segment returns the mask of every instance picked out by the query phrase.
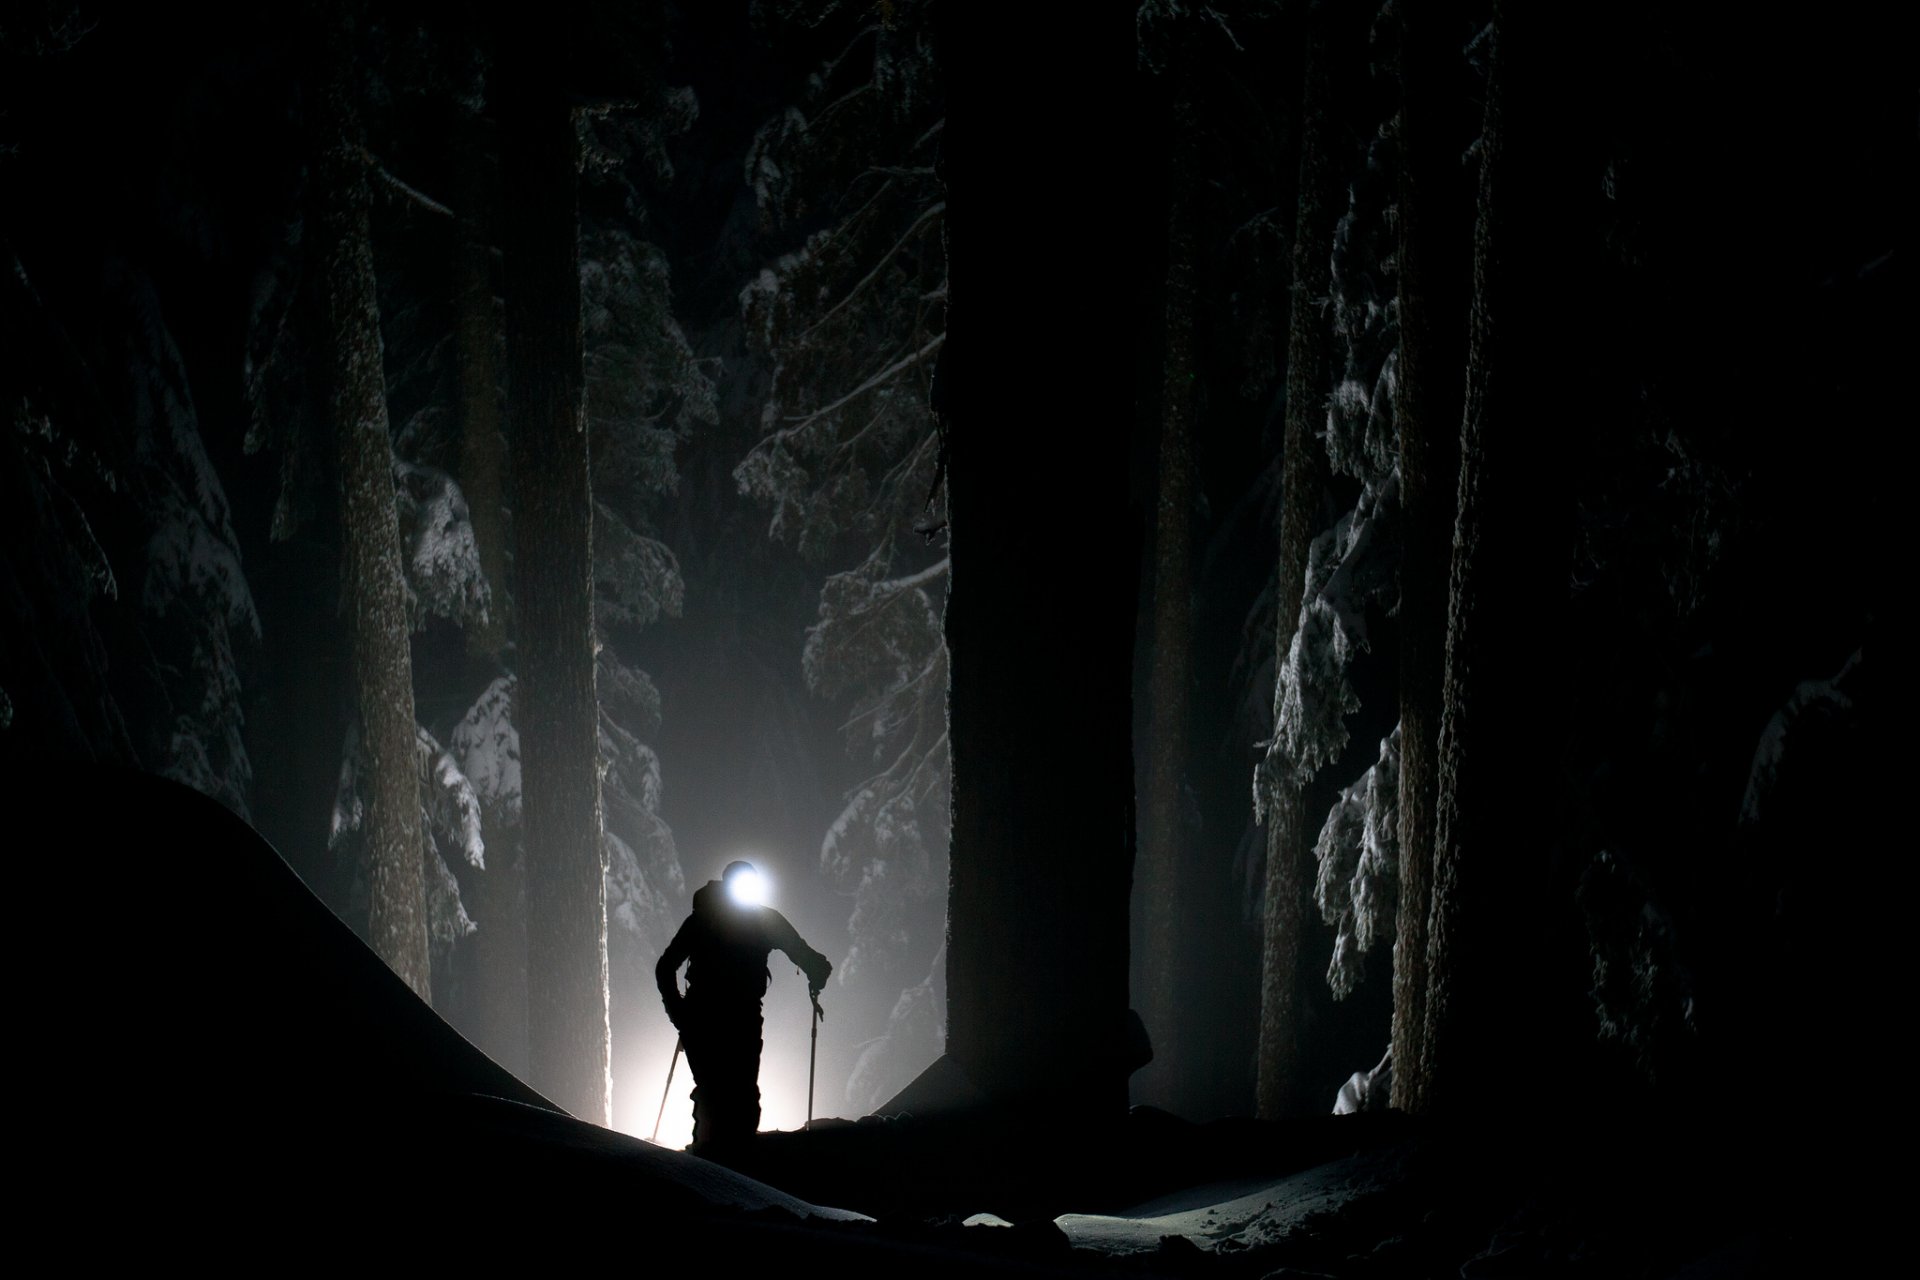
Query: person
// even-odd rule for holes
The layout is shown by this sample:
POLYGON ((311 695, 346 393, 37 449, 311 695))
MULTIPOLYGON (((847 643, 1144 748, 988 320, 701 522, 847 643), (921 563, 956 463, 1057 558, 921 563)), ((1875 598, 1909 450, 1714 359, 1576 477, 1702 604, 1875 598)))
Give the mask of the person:
POLYGON ((750 864, 737 860, 726 867, 720 881, 710 881, 694 893, 691 912, 658 961, 655 977, 669 1017, 678 1031, 693 1078, 694 1125, 692 1150, 735 1144, 757 1133, 760 1114, 759 1061, 763 1043, 761 1003, 771 977, 766 963, 771 950, 781 950, 805 973, 816 1012, 819 994, 833 968, 824 955, 809 946, 779 911, 759 903, 759 875, 750 864), (680 990, 679 969, 687 964, 686 992, 680 990))

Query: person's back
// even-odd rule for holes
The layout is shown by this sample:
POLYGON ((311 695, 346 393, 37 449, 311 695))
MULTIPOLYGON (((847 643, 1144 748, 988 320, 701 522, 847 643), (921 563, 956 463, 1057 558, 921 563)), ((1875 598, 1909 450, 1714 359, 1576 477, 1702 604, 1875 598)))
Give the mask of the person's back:
POLYGON ((757 902, 745 889, 755 873, 747 863, 730 863, 721 880, 707 883, 693 894, 693 910, 657 963, 656 979, 669 1016, 678 1030, 695 1082, 695 1147, 745 1138, 757 1131, 760 1111, 757 1078, 761 1047, 761 1002, 770 980, 768 955, 780 949, 806 973, 814 1000, 833 968, 823 955, 809 947, 780 912, 757 902), (682 964, 687 964, 687 990, 681 993, 677 974, 682 964))
POLYGON ((722 882, 714 881, 698 889, 693 896, 693 911, 681 933, 690 935, 686 942, 687 982, 686 999, 699 1001, 718 1000, 730 1002, 762 1000, 771 978, 767 960, 773 950, 810 952, 784 917, 770 907, 729 902, 722 882))

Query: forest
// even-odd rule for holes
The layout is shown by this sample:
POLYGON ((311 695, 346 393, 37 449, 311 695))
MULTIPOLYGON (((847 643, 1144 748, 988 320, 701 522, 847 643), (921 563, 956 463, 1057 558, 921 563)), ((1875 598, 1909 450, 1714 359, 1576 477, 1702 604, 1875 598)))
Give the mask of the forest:
MULTIPOLYGON (((517 1204, 647 1205, 635 1234, 724 1227, 721 1260, 771 1266, 795 1250, 854 1271, 1396 1276, 1802 1274, 1887 1229, 1865 1165, 1899 960, 1893 762, 1877 648, 1898 544, 1891 494, 1915 337, 1905 296, 1917 161, 1912 73, 1894 16, 1862 2, 1784 20, 1724 5, 1493 0, 1165 0, 1044 7, 915 0, 581 0, 499 15, 425 0, 226 12, 19 0, 0 22, 0 754, 20 896, 16 967, 49 976, 28 1002, 28 1038, 73 1048, 40 1087, 96 1093, 114 1015, 157 1029, 142 1095, 179 1098, 171 1142, 276 1176, 214 1181, 290 1230, 350 1165, 406 1161, 423 1171, 412 1249, 476 1226, 465 1183, 517 1204), (766 873, 773 905, 833 964, 816 1021, 793 965, 769 962, 758 1141, 719 1170, 688 1153, 690 1077, 654 973, 700 888, 738 858, 766 873), (256 1125, 304 1098, 283 1143, 256 1125)), ((36 1137, 39 1163, 109 1187, 146 1160, 63 1120, 36 1137)))

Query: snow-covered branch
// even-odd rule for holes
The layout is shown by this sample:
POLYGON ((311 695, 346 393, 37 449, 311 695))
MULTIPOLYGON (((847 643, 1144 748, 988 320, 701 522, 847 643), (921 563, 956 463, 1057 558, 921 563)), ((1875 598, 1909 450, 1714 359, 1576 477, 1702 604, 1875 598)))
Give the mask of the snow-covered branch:
POLYGON ((796 430, 833 412, 931 356, 944 343, 945 333, 934 336, 918 350, 900 358, 856 387, 825 406, 805 414, 789 415, 785 420, 795 425, 784 430, 796 430))

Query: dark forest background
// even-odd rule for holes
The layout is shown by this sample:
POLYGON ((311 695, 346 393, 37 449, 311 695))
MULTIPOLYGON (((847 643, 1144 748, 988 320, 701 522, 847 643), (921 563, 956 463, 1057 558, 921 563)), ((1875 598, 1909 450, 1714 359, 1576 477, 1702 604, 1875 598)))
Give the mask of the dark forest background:
MULTIPOLYGON (((646 1131, 673 1043, 650 972, 697 886, 743 855, 773 875, 777 904, 834 963, 817 1110, 856 1117, 887 1100, 941 1052, 949 977, 947 663, 948 500, 941 378, 971 378, 967 412, 996 415, 994 469, 1126 477, 1125 528, 1074 529, 1071 484, 1057 511, 1000 511, 1027 578, 1130 580, 1134 797, 1132 993, 1156 1050, 1132 1097, 1193 1117, 1320 1110, 1394 1045, 1393 1101, 1408 1106, 1608 1098, 1648 1107, 1820 1105, 1880 1044, 1874 994, 1894 963, 1893 784, 1877 641, 1898 583, 1894 498, 1913 346, 1907 279, 1915 136, 1905 44, 1872 6, 1839 7, 1790 25, 1732 6, 1631 4, 1516 15, 1485 5, 1145 4, 1097 110, 1113 165, 1077 195, 1077 235, 1025 252, 1073 262, 975 310, 968 364, 949 374, 946 305, 970 251, 951 249, 948 103, 1017 121, 1027 87, 974 84, 936 2, 742 4, 577 5, 540 38, 432 4, 233 16, 48 3, 14 5, 0 29, 1 760, 131 764, 205 790, 261 830, 329 905, 377 944, 381 780, 405 779, 432 1004, 505 1066, 528 1072, 528 877, 515 707, 524 648, 511 524, 521 415, 505 287, 528 188, 513 158, 521 93, 564 101, 573 130, 584 397, 594 522, 592 647, 615 1126, 646 1131), (1460 884, 1460 974, 1481 995, 1446 1070, 1410 1067, 1396 953, 1411 866, 1404 798, 1417 793, 1500 852, 1460 884), (329 293, 341 182, 361 184, 392 479, 392 617, 353 606, 354 514, 336 403, 353 343, 329 293), (1030 388, 991 373, 994 306, 1103 346, 1104 360, 1051 372, 1129 419, 1027 421, 1030 388), (402 637, 412 760, 379 754, 362 719, 373 624, 402 637), (1480 578, 1461 577, 1457 500, 1485 516, 1480 578), (1073 288, 1097 275, 1133 301, 1118 315, 1073 288), (1478 678, 1441 711, 1443 658, 1478 678), (1456 483, 1484 445, 1487 490, 1456 483), (1425 723, 1419 761, 1394 730, 1425 723)), ((778 961, 768 1007, 768 1124, 798 1124, 807 1006, 778 961)), ((1036 697, 1008 771, 1044 794, 1052 762, 1086 751, 1081 726, 1036 697)), ((88 928, 114 928, 113 859, 195 858, 159 832, 148 849, 33 852, 102 860, 88 928)), ((1036 629, 1021 691, 1084 659, 1036 629)), ((961 173, 992 175, 977 128, 961 173)), ((1051 799, 1073 811, 1076 764, 1051 799)), ((1060 67, 1058 96, 1095 81, 1060 67)))

